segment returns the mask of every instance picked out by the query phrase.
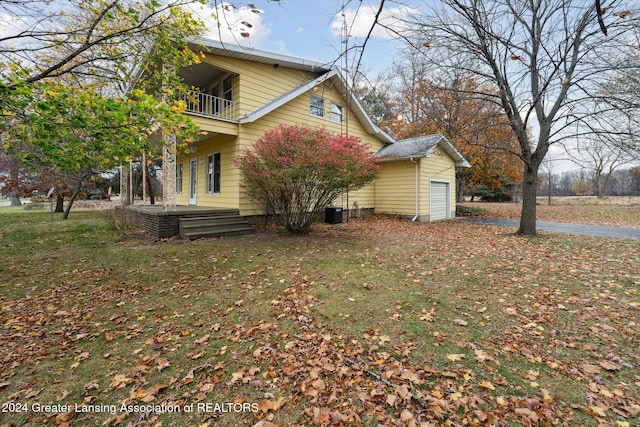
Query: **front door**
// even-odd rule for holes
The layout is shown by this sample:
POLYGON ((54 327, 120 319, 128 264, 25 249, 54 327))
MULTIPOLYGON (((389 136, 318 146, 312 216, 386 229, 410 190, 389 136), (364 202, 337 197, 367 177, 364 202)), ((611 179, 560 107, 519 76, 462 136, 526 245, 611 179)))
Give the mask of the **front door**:
POLYGON ((197 187, 197 158, 192 158, 190 161, 190 173, 189 196, 189 205, 196 205, 197 187))

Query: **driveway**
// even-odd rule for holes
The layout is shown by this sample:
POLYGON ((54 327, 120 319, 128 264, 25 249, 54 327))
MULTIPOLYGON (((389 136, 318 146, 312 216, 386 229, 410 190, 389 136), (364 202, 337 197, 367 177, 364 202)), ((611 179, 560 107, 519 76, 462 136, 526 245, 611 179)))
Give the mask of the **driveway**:
MULTIPOLYGON (((624 227, 599 226, 565 223, 541 221, 537 221, 536 224, 538 230, 581 235, 586 235, 604 237, 625 238, 636 239, 640 240, 640 229, 624 227)), ((519 220, 513 219, 504 219, 473 217, 459 217, 459 221, 475 224, 519 228, 519 220)))

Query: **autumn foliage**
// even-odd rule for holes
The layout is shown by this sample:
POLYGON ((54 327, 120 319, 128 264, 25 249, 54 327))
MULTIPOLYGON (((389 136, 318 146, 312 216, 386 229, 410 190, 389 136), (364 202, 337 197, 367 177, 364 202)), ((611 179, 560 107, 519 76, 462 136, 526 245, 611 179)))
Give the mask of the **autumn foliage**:
POLYGON ((487 194, 505 192, 505 185, 521 182, 522 174, 519 159, 511 153, 517 152, 517 141, 504 113, 494 104, 490 102, 484 94, 491 92, 491 88, 482 87, 472 78, 460 78, 450 81, 418 73, 411 85, 400 92, 394 103, 394 117, 381 122, 381 126, 397 139, 409 138, 427 134, 440 133, 445 134, 448 138, 471 164, 471 169, 458 171, 457 177, 464 185, 464 190, 474 195, 480 188, 487 194))
POLYGON ((374 158, 366 146, 360 143, 358 138, 331 133, 325 129, 312 129, 301 126, 282 126, 266 132, 256 143, 252 150, 246 150, 236 163, 242 174, 248 195, 267 213, 276 213, 288 231, 298 234, 305 234, 310 232, 312 221, 342 193, 360 188, 373 180, 379 170, 374 158))

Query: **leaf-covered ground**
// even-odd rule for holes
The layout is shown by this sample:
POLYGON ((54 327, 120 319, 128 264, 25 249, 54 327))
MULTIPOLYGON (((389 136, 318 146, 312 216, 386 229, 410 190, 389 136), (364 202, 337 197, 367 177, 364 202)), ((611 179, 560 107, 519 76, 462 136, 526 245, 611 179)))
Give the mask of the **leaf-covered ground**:
POLYGON ((532 239, 512 236, 505 229, 450 222, 428 225, 387 218, 367 218, 336 226, 319 225, 308 238, 293 237, 274 229, 241 238, 215 240, 152 242, 135 233, 115 233, 98 213, 77 213, 72 221, 49 223, 48 213, 0 213, 0 364, 0 425, 165 425, 280 426, 325 425, 409 426, 538 425, 634 426, 640 424, 640 350, 638 319, 640 304, 640 246, 637 241, 547 234, 532 239))
MULTIPOLYGON (((538 198, 537 213, 538 220, 556 222, 564 222, 591 225, 614 226, 640 228, 640 198, 618 197, 609 197, 599 201, 593 197, 586 200, 578 200, 569 197, 563 198, 552 198, 552 205, 549 206, 547 200, 543 198, 538 198)), ((461 205, 466 207, 484 209, 483 215, 491 217, 520 219, 522 204, 505 203, 468 202, 461 205)))

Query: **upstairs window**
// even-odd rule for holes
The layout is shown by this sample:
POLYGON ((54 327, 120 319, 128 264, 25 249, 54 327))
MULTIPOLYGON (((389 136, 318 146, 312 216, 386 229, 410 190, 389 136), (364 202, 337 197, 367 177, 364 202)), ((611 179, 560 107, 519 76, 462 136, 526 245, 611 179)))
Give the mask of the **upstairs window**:
POLYGON ((325 103, 324 99, 313 95, 310 95, 310 114, 315 117, 324 118, 325 116, 325 103))
POLYGON ((343 108, 342 106, 332 102, 330 106, 330 118, 332 122, 341 123, 342 123, 343 119, 343 108))

